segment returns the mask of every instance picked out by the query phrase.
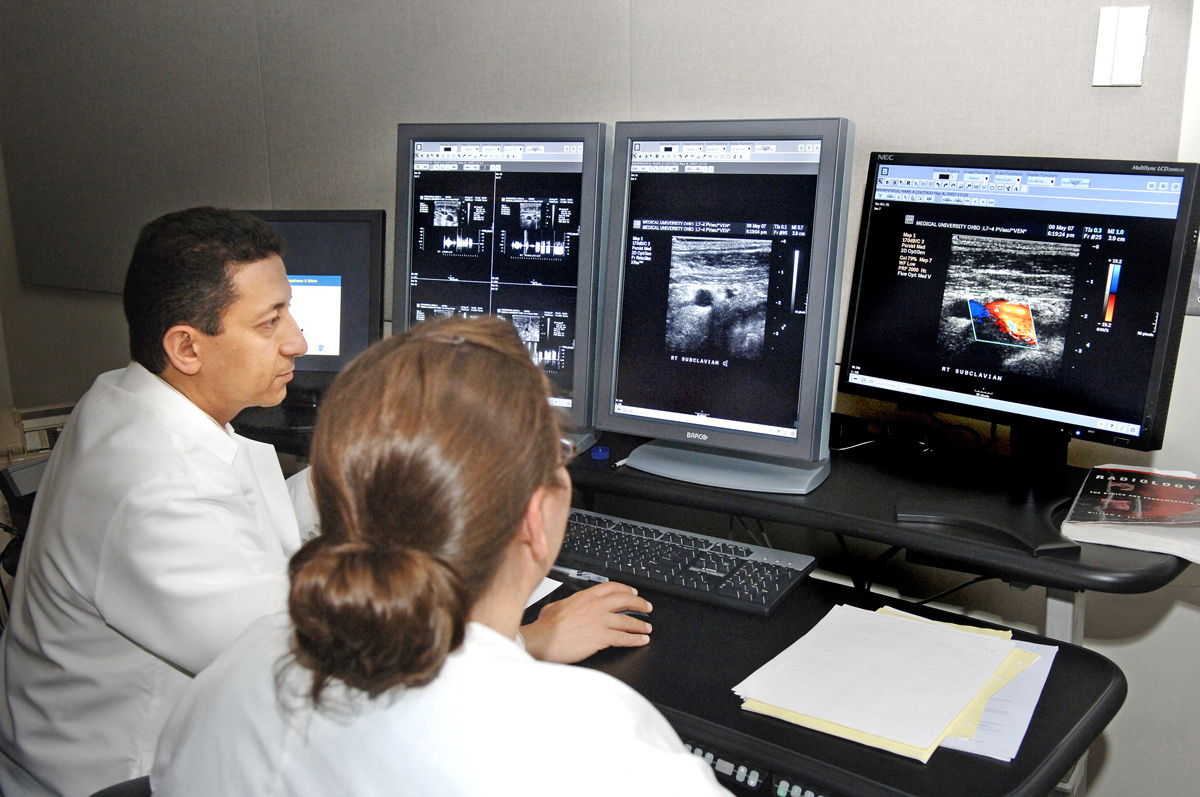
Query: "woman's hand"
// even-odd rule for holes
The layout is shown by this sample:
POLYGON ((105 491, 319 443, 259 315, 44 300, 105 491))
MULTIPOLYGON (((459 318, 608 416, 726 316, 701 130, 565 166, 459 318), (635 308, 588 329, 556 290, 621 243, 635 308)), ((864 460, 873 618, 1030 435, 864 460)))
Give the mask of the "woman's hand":
POLYGON ((564 599, 547 605, 541 610, 538 620, 520 629, 527 651, 539 660, 563 663, 578 662, 605 648, 612 646, 625 647, 648 645, 652 625, 638 618, 618 613, 624 611, 648 613, 652 610, 651 603, 637 596, 636 590, 629 586, 610 581, 578 592, 564 599))

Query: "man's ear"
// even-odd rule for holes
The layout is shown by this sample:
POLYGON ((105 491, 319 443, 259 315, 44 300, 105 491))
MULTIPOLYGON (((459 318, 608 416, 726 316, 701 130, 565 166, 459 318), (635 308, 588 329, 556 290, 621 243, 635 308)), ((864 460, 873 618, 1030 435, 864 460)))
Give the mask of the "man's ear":
POLYGON ((201 332, 190 325, 181 324, 168 329, 162 341, 165 354, 171 366, 185 375, 192 376, 199 372, 201 365, 200 353, 197 348, 197 344, 201 336, 201 332))
POLYGON ((550 547, 543 508, 543 504, 547 497, 548 488, 543 486, 536 489, 530 499, 525 511, 522 522, 515 539, 520 544, 527 546, 536 561, 541 561, 549 555, 550 547))

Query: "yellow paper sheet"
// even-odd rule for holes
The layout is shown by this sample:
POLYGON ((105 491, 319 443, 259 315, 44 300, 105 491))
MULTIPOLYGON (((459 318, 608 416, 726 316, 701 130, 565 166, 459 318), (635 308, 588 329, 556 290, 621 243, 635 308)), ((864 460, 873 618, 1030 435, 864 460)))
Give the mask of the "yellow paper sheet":
POLYGON ((933 744, 926 748, 920 748, 860 731, 817 718, 804 715, 751 699, 743 701, 742 709, 775 717, 795 724, 908 757, 927 763, 932 754, 947 736, 972 737, 985 708, 988 699, 1040 657, 1035 654, 1018 648, 1012 651, 977 695, 933 744))
MULTIPOLYGON (((941 742, 949 736, 972 738, 983 715, 988 699, 1040 657, 1036 654, 1016 647, 990 678, 988 682, 947 728, 935 743, 926 748, 921 748, 857 730, 828 721, 794 712, 753 699, 744 700, 742 707, 746 710, 775 717, 806 727, 918 760, 925 764, 941 742)), ((929 624, 944 625, 970 633, 1008 640, 1013 635, 1010 630, 989 629, 960 624, 933 621, 883 606, 877 613, 929 624)))
POLYGON ((1007 629, 991 629, 961 624, 929 620, 916 615, 886 607, 882 607, 876 610, 876 614, 898 617, 929 624, 941 625, 984 636, 990 636, 1006 640, 1010 640, 1012 636, 1012 631, 1007 629))

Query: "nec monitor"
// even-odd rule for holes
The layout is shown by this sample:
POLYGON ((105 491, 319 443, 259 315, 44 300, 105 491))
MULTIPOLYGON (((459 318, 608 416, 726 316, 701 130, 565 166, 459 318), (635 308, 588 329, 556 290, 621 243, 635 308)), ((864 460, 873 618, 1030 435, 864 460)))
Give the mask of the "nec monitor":
MULTIPOLYGON (((593 380, 592 342, 606 127, 598 123, 538 123, 534 124, 399 124, 393 329, 404 330, 425 319, 456 314, 471 317, 489 313, 510 320, 517 329, 533 360, 548 374, 557 392, 551 402, 566 411, 575 430, 590 433, 593 380)), ((589 442, 589 433, 577 442, 589 442)))
POLYGON ((1034 421, 1074 437, 1142 450, 1161 448, 1196 239, 1197 217, 1197 167, 1191 164, 873 153, 868 179, 844 350, 840 390, 1010 424, 1034 421))
POLYGON ((1197 231, 1197 166, 1190 164, 950 155, 875 153, 871 154, 839 384, 841 391, 898 403, 910 409, 945 412, 1011 425, 1015 470, 1041 470, 1048 483, 1027 485, 1036 493, 1053 493, 1065 464, 1067 439, 1084 439, 1141 450, 1161 448, 1197 231))
POLYGON ((629 466, 686 481, 758 491, 804 493, 818 486, 828 473, 828 440, 840 278, 853 125, 846 119, 628 123, 616 125, 607 272, 604 298, 597 428, 655 438, 629 456, 629 466))
POLYGON ((247 211, 269 223, 285 238, 284 259, 292 289, 291 313, 299 325, 308 346, 307 354, 296 359, 295 375, 288 394, 294 401, 298 395, 326 390, 338 372, 356 356, 382 337, 383 259, 385 212, 381 210, 254 211, 247 211))

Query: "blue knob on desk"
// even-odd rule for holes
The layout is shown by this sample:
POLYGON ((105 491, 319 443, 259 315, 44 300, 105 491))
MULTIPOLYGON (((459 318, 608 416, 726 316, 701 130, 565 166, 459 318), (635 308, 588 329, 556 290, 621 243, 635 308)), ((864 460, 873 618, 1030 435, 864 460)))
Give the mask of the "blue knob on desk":
POLYGON ((590 450, 590 455, 593 460, 608 460, 610 453, 608 446, 593 446, 590 450))

